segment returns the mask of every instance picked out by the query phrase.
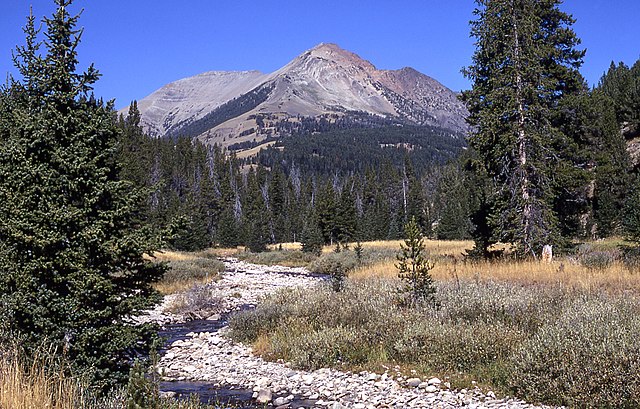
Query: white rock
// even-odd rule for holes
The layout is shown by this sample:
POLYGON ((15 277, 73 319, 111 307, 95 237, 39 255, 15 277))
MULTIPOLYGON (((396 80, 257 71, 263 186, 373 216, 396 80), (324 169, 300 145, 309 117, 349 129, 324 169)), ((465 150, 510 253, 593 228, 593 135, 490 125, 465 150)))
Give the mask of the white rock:
POLYGON ((261 389, 258 393, 256 399, 257 403, 264 404, 271 402, 272 398, 272 391, 269 389, 261 389))
POLYGON ((274 400, 273 401, 273 405, 276 406, 280 406, 288 404, 290 401, 288 398, 284 397, 279 397, 274 400))
POLYGON ((434 393, 440 390, 438 388, 434 385, 429 385, 424 389, 426 393, 434 393))
POLYGON ((406 382, 409 387, 417 387, 422 383, 421 379, 417 378, 411 378, 406 381, 406 382))
POLYGON ((428 385, 440 385, 442 382, 439 378, 435 377, 428 380, 428 385))

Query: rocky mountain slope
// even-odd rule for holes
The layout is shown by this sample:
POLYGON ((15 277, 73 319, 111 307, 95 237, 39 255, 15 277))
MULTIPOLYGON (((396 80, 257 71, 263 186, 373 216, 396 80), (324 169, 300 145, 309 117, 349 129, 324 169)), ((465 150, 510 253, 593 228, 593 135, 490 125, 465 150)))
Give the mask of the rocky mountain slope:
POLYGON ((210 143, 218 143, 225 146, 277 138, 291 133, 293 129, 300 129, 302 123, 308 128, 309 122, 329 124, 356 119, 361 122, 363 117, 378 123, 382 120, 397 124, 428 125, 446 129, 457 135, 468 130, 464 119, 468 112, 453 92, 435 80, 411 68, 396 70, 379 70, 369 62, 333 44, 321 44, 302 54, 280 69, 270 74, 265 74, 255 71, 231 72, 208 72, 168 84, 140 101, 138 105, 142 115, 142 123, 149 133, 156 136, 189 135, 210 143))

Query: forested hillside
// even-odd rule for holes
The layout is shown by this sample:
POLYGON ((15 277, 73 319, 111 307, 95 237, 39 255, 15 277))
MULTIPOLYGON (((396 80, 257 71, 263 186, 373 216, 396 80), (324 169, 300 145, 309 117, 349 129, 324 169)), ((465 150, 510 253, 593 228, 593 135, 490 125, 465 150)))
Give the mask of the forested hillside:
POLYGON ((418 172, 422 173, 427 169, 435 165, 440 165, 458 156, 467 145, 463 134, 455 135, 449 131, 437 128, 396 124, 369 128, 342 129, 309 135, 299 134, 286 138, 260 151, 255 162, 267 167, 296 165, 305 175, 331 176, 337 174, 363 173, 367 168, 376 169, 386 162, 397 168, 403 165, 405 158, 409 158, 418 172))

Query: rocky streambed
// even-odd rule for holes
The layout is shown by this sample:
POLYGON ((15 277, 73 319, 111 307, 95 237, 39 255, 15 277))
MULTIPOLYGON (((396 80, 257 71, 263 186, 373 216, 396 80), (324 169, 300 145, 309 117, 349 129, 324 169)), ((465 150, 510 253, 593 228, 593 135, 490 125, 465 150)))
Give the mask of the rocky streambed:
POLYGON ((283 408, 360 408, 532 408, 537 407, 516 399, 499 399, 491 392, 482 392, 479 388, 451 390, 448 384, 436 378, 422 379, 404 376, 393 368, 382 374, 364 372, 354 373, 325 368, 314 371, 293 370, 284 362, 268 362, 252 354, 251 347, 233 342, 226 336, 228 329, 225 318, 229 313, 256 305, 263 296, 282 288, 318 285, 323 278, 309 273, 306 269, 255 265, 225 258, 226 269, 220 280, 207 286, 211 296, 219 300, 220 311, 207 319, 183 323, 186 317, 165 312, 176 297, 170 297, 147 317, 165 325, 164 334, 171 339, 161 357, 158 369, 163 378, 162 389, 170 394, 194 392, 227 400, 242 402, 243 408, 257 404, 283 408))

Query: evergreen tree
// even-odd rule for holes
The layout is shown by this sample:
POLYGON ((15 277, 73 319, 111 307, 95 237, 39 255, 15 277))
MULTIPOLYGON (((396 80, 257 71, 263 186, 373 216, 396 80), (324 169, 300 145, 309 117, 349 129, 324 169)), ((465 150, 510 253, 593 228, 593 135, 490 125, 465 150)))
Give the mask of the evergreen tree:
POLYGON ((315 254, 319 256, 322 252, 324 241, 320 227, 319 228, 317 217, 314 211, 311 209, 307 214, 305 221, 303 230, 300 236, 301 247, 303 252, 315 254))
POLYGON ((266 251, 270 236, 269 231, 266 201, 261 186, 264 179, 264 169, 259 167, 257 171, 251 169, 247 175, 246 192, 244 204, 243 224, 245 231, 245 245, 253 252, 261 252, 266 251))
POLYGON ((424 196, 422 187, 416 174, 415 173, 412 163, 408 156, 405 156, 405 160, 403 168, 403 194, 405 223, 414 218, 415 218, 421 228, 427 230, 426 222, 424 212, 424 196))
POLYGON ((468 121, 475 129, 468 142, 481 157, 488 176, 495 182, 495 192, 492 196, 488 223, 492 231, 492 240, 513 243, 518 256, 535 255, 540 252, 543 245, 558 240, 558 218, 553 209, 553 193, 551 187, 554 171, 562 157, 554 149, 563 135, 551 122, 553 113, 562 98, 583 89, 584 82, 578 71, 585 53, 574 48, 580 43, 571 28, 575 20, 558 9, 561 0, 477 0, 476 20, 471 22, 471 35, 476 39, 477 49, 473 56, 473 64, 464 70, 465 76, 473 81, 472 89, 462 94, 470 113, 468 121))
POLYGON ((159 299, 149 284, 161 278, 164 268, 144 259, 142 254, 152 254, 157 244, 150 232, 138 224, 138 212, 143 198, 130 182, 121 180, 116 160, 119 137, 113 116, 113 104, 104 105, 87 94, 100 75, 91 65, 84 73, 76 73, 79 32, 76 28, 78 17, 69 15, 70 0, 56 0, 57 10, 51 18, 46 19, 45 55, 40 54, 34 17, 29 17, 25 30, 26 45, 18 48, 15 61, 23 80, 13 80, 2 89, 3 111, 0 127, 0 297, 0 310, 9 327, 23 337, 25 347, 32 352, 45 339, 66 353, 76 373, 90 376, 96 385, 105 389, 126 380, 130 364, 136 355, 148 351, 155 334, 153 326, 132 324, 129 318, 153 306, 159 299))
POLYGON ((470 233, 473 228, 470 218, 470 195, 477 186, 471 186, 467 179, 467 173, 461 168, 460 164, 454 162, 442 168, 440 177, 436 191, 436 199, 435 206, 438 212, 437 225, 435 231, 437 239, 446 240, 461 240, 470 238, 470 233))
POLYGON ((327 181, 319 191, 318 194, 316 206, 318 217, 319 226, 323 235, 325 243, 333 244, 337 240, 339 239, 338 234, 337 222, 336 217, 338 204, 335 191, 331 182, 327 181))
POLYGON ((636 243, 640 243, 640 177, 636 177, 629 195, 626 200, 623 216, 623 223, 625 235, 627 239, 636 243))
POLYGON ((398 263, 396 266, 399 278, 405 283, 405 290, 410 296, 409 304, 414 305, 425 302, 434 303, 436 289, 429 271, 434 268, 434 263, 428 258, 419 226, 415 218, 412 218, 404 227, 405 240, 397 257, 398 263))
POLYGON ((356 225, 357 219, 354 196, 351 190, 348 186, 345 186, 340 196, 339 202, 337 205, 337 211, 335 217, 337 236, 339 242, 345 245, 352 240, 356 233, 356 225))

